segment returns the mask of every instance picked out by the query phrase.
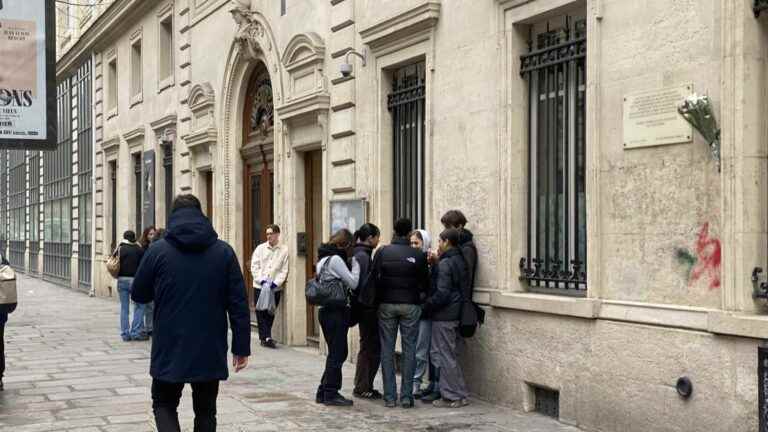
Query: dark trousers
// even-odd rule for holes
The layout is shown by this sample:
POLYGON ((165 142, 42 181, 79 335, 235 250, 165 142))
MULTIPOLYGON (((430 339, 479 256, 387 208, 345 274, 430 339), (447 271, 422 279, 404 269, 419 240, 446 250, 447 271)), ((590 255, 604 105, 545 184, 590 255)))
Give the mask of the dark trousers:
MULTIPOLYGON (((271 333, 275 317, 275 316, 267 311, 256 311, 259 338, 262 342, 272 338, 272 334, 271 333)), ((281 292, 275 292, 275 307, 279 306, 281 296, 281 292)), ((258 301, 259 296, 261 292, 261 289, 255 289, 254 301, 258 301)))
MULTIPOLYGON (((153 379, 151 391, 153 403, 153 409, 158 432, 181 432, 177 410, 185 383, 172 383, 153 379)), ((209 382, 191 383, 193 394, 193 409, 195 414, 194 425, 194 432, 216 432, 216 403, 220 381, 211 381, 209 382)))
POLYGON ((4 343, 4 339, 5 321, 0 326, 0 381, 2 381, 6 367, 5 356, 4 343))
POLYGON ((359 312, 360 349, 358 353, 355 378, 355 392, 360 393, 369 392, 374 390, 373 384, 381 362, 381 346, 379 332, 379 326, 377 313, 377 309, 364 309, 359 312))
POLYGON ((338 393, 342 386, 342 367, 348 356, 348 350, 347 337, 350 320, 350 309, 347 307, 322 307, 319 311, 319 319, 324 337, 328 346, 328 354, 326 360, 325 370, 318 391, 318 398, 322 399, 335 397, 338 393))

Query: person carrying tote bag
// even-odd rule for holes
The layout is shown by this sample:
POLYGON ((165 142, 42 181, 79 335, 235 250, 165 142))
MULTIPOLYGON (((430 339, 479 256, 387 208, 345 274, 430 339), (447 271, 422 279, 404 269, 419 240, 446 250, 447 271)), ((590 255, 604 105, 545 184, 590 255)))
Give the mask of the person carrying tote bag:
POLYGON ((18 301, 16 281, 16 276, 15 272, 8 261, 4 257, 0 255, 0 391, 4 390, 3 383, 3 378, 5 370, 5 361, 4 338, 5 325, 8 319, 8 315, 16 309, 18 301))

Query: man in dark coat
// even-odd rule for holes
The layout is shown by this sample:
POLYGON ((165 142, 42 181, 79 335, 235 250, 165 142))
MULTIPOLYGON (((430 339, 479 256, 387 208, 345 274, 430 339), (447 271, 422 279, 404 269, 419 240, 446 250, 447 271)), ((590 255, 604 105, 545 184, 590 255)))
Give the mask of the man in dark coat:
POLYGON ((429 287, 429 270, 426 253, 410 246, 409 234, 412 230, 412 222, 407 219, 400 219, 395 222, 395 235, 391 244, 383 247, 377 254, 374 260, 371 278, 375 283, 379 307, 378 312, 381 347, 381 356, 385 406, 394 408, 397 403, 397 390, 394 361, 394 354, 398 328, 402 338, 402 378, 400 396, 400 402, 403 408, 410 408, 414 407, 413 383, 415 364, 415 353, 421 309, 420 304, 429 287))
POLYGON ((177 409, 184 384, 192 383, 195 418, 194 432, 216 431, 216 404, 219 382, 228 378, 227 353, 227 317, 232 331, 233 368, 238 372, 247 366, 250 353, 250 334, 249 313, 243 276, 235 253, 227 243, 220 241, 208 218, 203 215, 199 200, 192 195, 180 195, 174 201, 165 238, 154 243, 144 256, 133 283, 132 299, 139 303, 155 302, 153 339, 150 374, 153 378, 152 389, 153 408, 159 432, 180 431, 177 409))

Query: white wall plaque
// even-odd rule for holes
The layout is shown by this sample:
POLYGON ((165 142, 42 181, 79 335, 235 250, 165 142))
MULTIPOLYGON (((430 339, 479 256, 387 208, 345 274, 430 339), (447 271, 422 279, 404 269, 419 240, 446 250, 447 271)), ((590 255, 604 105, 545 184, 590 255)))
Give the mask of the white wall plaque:
POLYGON ((645 147, 687 142, 691 142, 693 134, 692 127, 677 113, 677 106, 694 91, 691 83, 674 87, 630 93, 623 97, 623 141, 625 149, 645 147))

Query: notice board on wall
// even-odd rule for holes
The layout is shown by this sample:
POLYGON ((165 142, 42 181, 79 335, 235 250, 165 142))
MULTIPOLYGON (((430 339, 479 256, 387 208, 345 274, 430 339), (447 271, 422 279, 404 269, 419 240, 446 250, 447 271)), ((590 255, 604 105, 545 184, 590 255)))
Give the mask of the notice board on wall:
POLYGON ((353 200, 336 200, 330 202, 330 221, 331 225, 330 230, 331 235, 339 230, 343 228, 349 229, 353 234, 366 220, 366 201, 362 199, 357 199, 353 200))
POLYGON ((56 148, 57 140, 56 80, 55 71, 55 11, 54 0, 0 0, 0 148, 49 150, 56 148))

